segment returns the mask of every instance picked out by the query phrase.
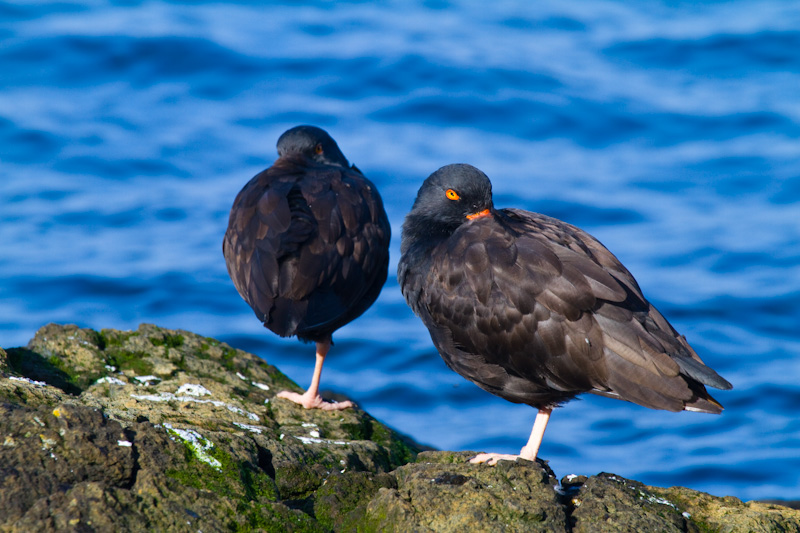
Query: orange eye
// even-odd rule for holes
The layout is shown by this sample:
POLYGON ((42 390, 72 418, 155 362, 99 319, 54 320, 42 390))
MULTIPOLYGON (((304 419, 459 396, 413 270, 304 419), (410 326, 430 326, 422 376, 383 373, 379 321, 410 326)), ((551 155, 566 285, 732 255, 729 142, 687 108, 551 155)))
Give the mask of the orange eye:
POLYGON ((460 199, 460 196, 452 189, 447 189, 445 194, 448 199, 452 200, 456 200, 460 199))
POLYGON ((321 144, 317 144, 315 148, 315 152, 318 154, 322 154, 323 152, 323 148, 321 144))

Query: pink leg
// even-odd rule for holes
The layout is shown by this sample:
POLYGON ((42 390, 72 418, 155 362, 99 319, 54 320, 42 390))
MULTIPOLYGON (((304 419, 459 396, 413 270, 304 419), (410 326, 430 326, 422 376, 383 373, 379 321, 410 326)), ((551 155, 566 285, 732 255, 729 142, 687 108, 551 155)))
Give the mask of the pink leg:
POLYGON ((303 394, 287 391, 280 392, 277 396, 299 404, 308 409, 316 408, 324 410, 343 410, 354 406, 353 402, 349 401, 339 402, 325 402, 319 394, 319 388, 320 378, 325 357, 330 347, 331 343, 330 338, 328 340, 316 343, 316 358, 315 367, 311 383, 307 391, 303 394))
POLYGON ((491 453, 481 453, 470 459, 470 463, 482 463, 486 462, 490 465, 495 465, 500 460, 514 460, 521 458, 533 461, 536 459, 552 409, 540 409, 537 414, 530 437, 527 444, 522 448, 519 455, 491 453))

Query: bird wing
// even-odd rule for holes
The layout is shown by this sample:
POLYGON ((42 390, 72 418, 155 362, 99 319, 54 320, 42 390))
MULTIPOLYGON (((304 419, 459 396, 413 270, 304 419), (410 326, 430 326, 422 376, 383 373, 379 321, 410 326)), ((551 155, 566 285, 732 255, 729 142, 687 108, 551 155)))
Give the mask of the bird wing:
POLYGON ((223 242, 223 251, 230 276, 239 293, 252 308, 261 321, 267 321, 278 293, 280 271, 279 262, 306 240, 314 231, 313 220, 297 208, 293 214, 290 199, 297 199, 296 184, 299 174, 279 171, 272 167, 252 178, 237 195, 230 213, 228 226, 223 242))

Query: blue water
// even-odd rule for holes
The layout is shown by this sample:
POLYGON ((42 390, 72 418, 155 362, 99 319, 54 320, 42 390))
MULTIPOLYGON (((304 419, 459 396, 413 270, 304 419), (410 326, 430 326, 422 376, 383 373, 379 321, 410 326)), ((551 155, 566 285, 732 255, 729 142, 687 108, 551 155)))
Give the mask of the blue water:
MULTIPOLYGON (((275 140, 286 128, 306 122, 324 127, 381 190, 393 225, 392 272, 398 258, 400 227, 423 178, 444 164, 468 161, 493 178, 497 206, 521 207, 560 217, 593 233, 630 268, 648 296, 712 365, 737 388, 715 395, 727 408, 722 416, 657 412, 622 402, 588 396, 555 412, 540 452, 558 474, 612 472, 662 486, 677 484, 743 498, 800 498, 800 70, 800 10, 789 2, 549 2, 420 2, 294 4, 99 1, 0 3, 0 346, 22 346, 48 321, 133 330, 142 321, 191 330, 261 355, 306 387, 312 364, 311 347, 265 331, 229 282, 220 249, 231 201, 244 182, 275 159, 275 140)), ((516 452, 524 444, 534 417, 534 410, 492 397, 448 370, 435 352, 424 327, 405 305, 392 273, 380 299, 360 320, 338 331, 323 377, 323 386, 350 395, 367 411, 420 441, 441 448, 516 452)))

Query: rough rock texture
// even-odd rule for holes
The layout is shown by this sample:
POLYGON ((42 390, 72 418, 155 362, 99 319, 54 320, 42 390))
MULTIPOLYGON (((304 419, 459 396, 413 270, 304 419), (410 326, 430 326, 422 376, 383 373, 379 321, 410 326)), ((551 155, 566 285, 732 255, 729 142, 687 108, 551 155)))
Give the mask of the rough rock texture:
POLYGON ((0 531, 367 531, 553 531, 800 532, 800 511, 777 505, 720 498, 679 487, 655 488, 609 474, 563 478, 560 484, 545 462, 502 462, 496 467, 466 463, 470 453, 421 451, 421 447, 383 425, 358 408, 341 412, 308 411, 273 396, 283 388, 300 389, 280 372, 259 358, 197 334, 143 325, 137 331, 91 330, 51 324, 42 328, 26 348, 0 349, 0 531))
POLYGON ((730 496, 721 498, 682 487, 661 488, 649 487, 652 493, 669 501, 678 508, 691 515, 693 522, 699 526, 699 531, 740 532, 762 533, 773 532, 800 532, 800 511, 772 503, 753 502, 745 502, 730 496))
POLYGON ((333 472, 388 472, 414 458, 418 448, 358 409, 341 412, 307 411, 290 402, 272 398, 283 388, 299 389, 289 379, 260 358, 188 332, 164 330, 148 324, 133 332, 95 331, 51 324, 41 329, 27 347, 7 350, 9 374, 0 381, 0 531, 301 531, 325 531, 313 515, 315 493, 333 472))
POLYGON ((378 531, 430 531, 451 532, 476 531, 529 531, 533 532, 564 531, 567 520, 566 512, 555 489, 557 481, 549 469, 536 461, 502 462, 495 467, 484 465, 471 465, 466 461, 475 453, 425 452, 418 456, 416 463, 403 466, 393 472, 397 486, 380 489, 367 505, 366 521, 378 531))

